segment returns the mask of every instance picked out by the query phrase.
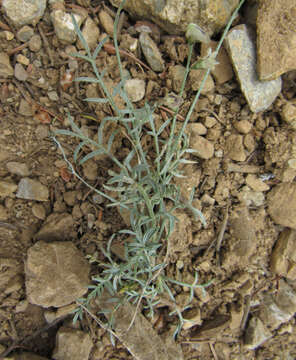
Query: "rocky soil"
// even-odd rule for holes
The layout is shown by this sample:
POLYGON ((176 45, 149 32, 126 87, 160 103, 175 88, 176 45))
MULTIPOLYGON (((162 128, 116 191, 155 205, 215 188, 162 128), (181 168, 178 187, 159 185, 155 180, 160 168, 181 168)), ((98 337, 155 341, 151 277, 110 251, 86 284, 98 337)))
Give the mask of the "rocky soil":
MULTIPOLYGON (((76 76, 92 76, 91 67, 69 54, 84 50, 73 29, 70 14, 74 15, 91 50, 107 33, 112 39, 116 0, 108 2, 82 0, 72 1, 32 1, 31 7, 13 8, 15 1, 1 0, 0 29, 0 359, 49 359, 66 360, 133 359, 156 359, 296 359, 296 209, 296 84, 295 55, 296 7, 293 1, 273 0, 274 6, 266 7, 267 1, 246 1, 218 56, 219 63, 208 78, 188 127, 191 145, 196 151, 196 164, 184 167, 187 178, 178 180, 183 197, 188 197, 192 188, 196 187, 194 204, 206 216, 206 228, 184 211, 175 215, 179 220, 172 238, 167 271, 169 276, 181 281, 191 282, 197 269, 200 284, 211 282, 205 293, 197 288, 191 308, 183 316, 192 321, 184 326, 176 344, 171 339, 177 318, 168 315, 172 309, 169 304, 158 309, 157 316, 151 320, 142 313, 135 323, 136 330, 129 335, 125 334, 132 310, 128 307, 118 316, 115 345, 111 344, 109 333, 97 323, 92 314, 87 314, 74 325, 72 321, 76 299, 84 295, 93 275, 97 274, 95 265, 89 259, 103 256, 100 250, 112 234, 126 226, 124 217, 115 209, 107 207, 108 202, 74 177, 49 133, 57 129, 69 129, 68 110, 85 133, 93 137, 102 118, 113 113, 103 104, 86 104, 84 98, 102 96, 96 85, 73 82, 76 76), (148 358, 147 347, 152 351, 148 358)), ((143 106, 146 101, 160 104, 155 113, 156 122, 162 124, 172 112, 170 108, 181 86, 187 54, 183 20, 177 24, 151 12, 150 22, 144 6, 139 16, 131 9, 120 18, 119 44, 124 68, 130 78, 126 84, 126 90, 135 105, 143 106), (172 35, 174 27, 179 34, 172 35)), ((101 157, 89 161, 76 168, 77 173, 91 185, 101 190, 113 166, 108 159, 101 157)), ((111 40, 97 57, 97 68, 106 70, 106 84, 111 89, 119 82, 119 72, 111 40)), ((224 20, 217 15, 217 23, 208 23, 203 12, 203 25, 213 39, 209 44, 197 44, 194 49, 194 62, 217 44, 218 34, 234 8, 225 9, 224 20)), ((182 123, 202 79, 203 70, 191 70, 177 123, 182 123)), ((112 151, 121 159, 129 153, 129 143, 122 132, 117 138, 112 151)), ((68 158, 72 158, 76 140, 61 137, 61 141, 68 158)), ((178 306, 182 307, 189 290, 176 285, 175 290, 178 306)))

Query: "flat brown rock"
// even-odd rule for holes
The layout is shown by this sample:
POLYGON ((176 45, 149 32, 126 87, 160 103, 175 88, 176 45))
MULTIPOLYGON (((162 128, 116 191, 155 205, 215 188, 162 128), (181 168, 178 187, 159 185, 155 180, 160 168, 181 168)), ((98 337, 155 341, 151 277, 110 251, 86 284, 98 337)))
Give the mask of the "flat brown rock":
POLYGON ((296 64, 295 60, 296 56, 296 4, 295 0, 265 0, 260 2, 257 19, 257 67, 259 78, 262 80, 272 80, 277 78, 282 74, 292 70, 296 68, 296 64))
POLYGON ((296 230, 296 183, 283 183, 278 185, 269 193, 268 200, 268 212, 276 224, 278 224, 292 228, 296 230))

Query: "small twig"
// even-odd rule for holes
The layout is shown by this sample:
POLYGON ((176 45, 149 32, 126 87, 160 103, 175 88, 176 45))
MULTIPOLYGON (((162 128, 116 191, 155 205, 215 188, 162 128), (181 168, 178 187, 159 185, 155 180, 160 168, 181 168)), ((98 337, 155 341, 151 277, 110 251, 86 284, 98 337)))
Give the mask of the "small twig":
POLYGON ((55 65, 54 64, 54 61, 51 49, 50 48, 49 43, 44 33, 40 24, 38 24, 38 29, 44 43, 45 48, 48 55, 50 59, 51 66, 55 65))
POLYGON ((10 56, 22 50, 28 46, 29 42, 27 42, 13 49, 7 51, 8 56, 10 56))
MULTIPOLYGON (((175 113, 174 111, 162 105, 160 105, 157 107, 167 112, 172 115, 176 114, 175 113)), ((183 121, 185 120, 184 117, 179 114, 177 114, 177 118, 179 121, 183 121)))
POLYGON ((215 360, 219 360, 219 359, 215 350, 213 343, 210 342, 209 345, 211 351, 215 360))
POLYGON ((229 203, 228 203, 225 210, 224 217, 219 234, 217 239, 216 246, 216 256, 217 264, 220 265, 220 250, 222 242, 226 228, 228 222, 229 214, 229 203))
POLYGON ((230 163, 232 162, 226 164, 226 168, 227 172, 231 172, 248 173, 254 174, 260 172, 260 166, 255 165, 241 164, 230 163))
MULTIPOLYGON (((128 57, 145 68, 150 71, 152 71, 153 70, 135 56, 129 52, 121 49, 119 49, 119 53, 124 56, 127 57, 128 57)), ((116 54, 115 47, 111 44, 110 43, 106 43, 105 45, 104 43, 104 50, 109 54, 114 55, 116 54)))

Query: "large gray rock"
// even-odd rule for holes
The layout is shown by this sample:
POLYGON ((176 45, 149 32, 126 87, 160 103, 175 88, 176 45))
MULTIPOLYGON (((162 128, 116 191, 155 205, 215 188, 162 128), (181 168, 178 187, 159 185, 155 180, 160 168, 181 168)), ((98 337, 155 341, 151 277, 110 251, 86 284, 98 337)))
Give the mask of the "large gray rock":
POLYGON ((27 24, 31 24, 36 25, 40 19, 43 15, 46 7, 46 0, 3 0, 2 5, 3 9, 8 17, 17 27, 27 24))
POLYGON ((270 106, 281 91, 281 78, 269 81, 260 81, 256 71, 256 50, 254 34, 252 32, 246 25, 239 25, 231 30, 225 39, 226 47, 232 62, 243 93, 249 105, 250 109, 254 112, 258 112, 263 111, 270 106))
MULTIPOLYGON (((173 34, 184 32, 189 23, 196 23, 211 35, 212 34, 220 31, 227 23, 230 16, 238 4, 240 0, 209 0, 205 2, 204 0, 128 0, 124 7, 131 15, 137 18, 141 18, 151 20, 157 24, 166 31, 173 34)), ((122 0, 110 0, 113 5, 118 7, 122 0)))
POLYGON ((30 303, 46 307, 60 307, 69 304, 82 296, 87 292, 87 288, 89 281, 89 272, 90 268, 89 264, 75 246, 70 242, 55 242, 47 243, 43 241, 39 241, 32 246, 28 251, 28 257, 25 265, 26 283, 26 288, 27 298, 30 303))

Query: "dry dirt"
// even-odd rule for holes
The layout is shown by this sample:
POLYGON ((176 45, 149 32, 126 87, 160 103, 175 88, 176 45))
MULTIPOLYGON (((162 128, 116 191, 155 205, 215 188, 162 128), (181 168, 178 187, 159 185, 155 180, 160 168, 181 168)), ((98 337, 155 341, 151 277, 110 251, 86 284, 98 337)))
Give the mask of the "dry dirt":
MULTIPOLYGON (((209 321, 218 321, 214 332, 199 333, 199 326, 183 332, 179 339, 182 344, 185 359, 227 359, 296 359, 296 326, 293 318, 283 326, 289 327, 289 331, 274 330, 274 336, 255 351, 246 349, 243 344, 244 329, 241 325, 247 306, 250 302, 249 314, 255 313, 263 293, 277 290, 279 278, 270 271, 270 258, 273 246, 283 228, 273 222, 267 211, 267 193, 277 184, 281 182, 286 161, 295 157, 295 132, 282 119, 282 107, 295 99, 296 72, 291 72, 283 76, 283 91, 273 105, 265 113, 251 114, 235 78, 221 85, 216 85, 213 91, 203 96, 191 120, 202 123, 207 131, 206 138, 214 143, 215 156, 207 160, 197 159, 198 163, 188 170, 186 185, 194 183, 197 187, 195 196, 197 205, 205 216, 208 224, 206 228, 188 217, 178 225, 179 235, 174 236, 169 273, 174 277, 191 280, 193 269, 198 269, 201 283, 212 280, 213 284, 208 288, 205 298, 201 295, 194 300, 195 308, 200 308, 200 317, 204 325, 209 321), (250 170, 256 175, 269 174, 264 182, 269 190, 259 192, 255 201, 244 204, 246 184, 251 183, 250 170), (245 162, 237 162, 226 157, 230 146, 227 140, 232 135, 241 136, 248 156, 245 162), (215 251, 217 238, 226 216, 228 220, 219 253, 215 251), (246 119, 252 126, 247 134, 238 131, 235 124, 246 119), (176 266, 177 260, 183 260, 183 266, 180 270, 176 266)), ((16 63, 15 54, 22 53, 33 62, 37 60, 44 65, 38 69, 46 84, 40 87, 35 80, 23 82, 14 79, 0 79, 0 179, 18 184, 23 175, 13 174, 7 168, 6 163, 15 162, 26 164, 31 178, 37 180, 48 188, 50 201, 42 202, 20 199, 13 195, 1 197, 0 246, 1 261, 0 274, 0 344, 8 346, 34 334, 21 348, 49 358, 54 346, 56 332, 61 325, 69 324, 71 320, 61 321, 47 330, 43 314, 44 309, 26 303, 24 267, 28 249, 36 242, 35 236, 50 213, 70 214, 74 222, 73 232, 63 234, 65 239, 73 242, 84 255, 94 255, 111 234, 125 226, 115 210, 108 209, 106 200, 94 200, 93 193, 67 171, 66 165, 52 140, 48 136, 50 130, 68 127, 65 110, 69 109, 76 122, 84 127, 85 131, 94 132, 105 109, 95 109, 82 102, 87 88, 84 84, 73 84, 66 90, 62 89, 61 80, 65 72, 67 59, 64 52, 64 45, 59 43, 52 29, 46 20, 40 20, 53 55, 53 65, 44 46, 39 53, 31 53, 27 47, 11 55, 12 63, 16 63), (58 101, 52 101, 48 96, 49 87, 58 94, 58 101), (20 115, 20 104, 26 108, 30 116, 20 115), (96 118, 97 122, 83 118, 84 113, 96 118), (89 226, 89 220, 94 218, 94 226, 89 226)), ((159 76, 151 71, 147 71, 130 59, 124 59, 124 66, 136 77, 144 80, 151 85, 145 100, 153 103, 172 89, 172 81, 168 75, 171 66, 183 63, 184 42, 179 38, 168 38, 159 47, 167 65, 165 72, 159 76)), ((94 350, 91 359, 127 359, 132 358, 120 343, 112 347, 107 334, 87 318, 80 324, 83 330, 90 333, 94 342, 100 349, 101 356, 96 358, 94 350)), ((100 189, 107 178, 107 172, 111 165, 108 160, 101 159, 76 170, 93 185, 100 189)), ((115 58, 104 51, 100 54, 99 63, 108 69, 114 82, 119 78, 115 58)), ((168 310, 163 308, 156 326, 158 333, 164 333, 172 320, 168 316, 168 310)), ((1 37, 0 51, 8 52, 22 44, 17 40, 8 41, 1 37)), ((186 99, 180 114, 185 115, 194 93, 188 88, 186 99)), ((128 150, 128 143, 121 138, 118 156, 124 156, 128 150)), ((74 143, 65 138, 63 144, 69 156, 74 148, 74 143)), ((79 63, 79 75, 86 75, 89 71, 85 64, 79 63)), ((158 116, 165 116, 165 112, 157 112, 158 116)))

